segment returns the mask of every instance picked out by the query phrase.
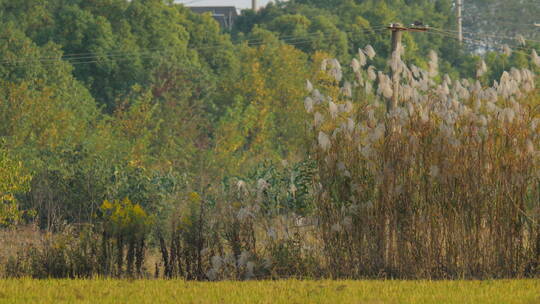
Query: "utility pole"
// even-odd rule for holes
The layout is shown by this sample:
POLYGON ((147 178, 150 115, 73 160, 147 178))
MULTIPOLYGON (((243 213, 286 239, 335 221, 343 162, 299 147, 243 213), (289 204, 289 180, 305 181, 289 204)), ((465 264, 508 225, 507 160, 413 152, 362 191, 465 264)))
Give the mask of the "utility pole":
POLYGON ((256 0, 252 0, 252 8, 254 12, 255 10, 255 13, 258 9, 258 1, 256 0))
POLYGON ((463 41, 462 22, 462 14, 463 0, 456 0, 456 7, 458 34, 458 38, 460 45, 461 45, 463 41))
MULTIPOLYGON (((392 55, 391 53, 392 59, 390 60, 398 62, 401 60, 401 48, 402 42, 401 44, 403 30, 397 29, 393 29, 392 32, 392 55)), ((396 71, 393 71, 392 82, 392 88, 393 92, 392 99, 389 109, 390 111, 394 109, 398 106, 399 92, 400 73, 396 71)), ((398 25, 400 24, 395 24, 398 25)))
MULTIPOLYGON (((404 31, 418 32, 425 32, 429 28, 419 21, 415 21, 410 27, 405 27, 398 23, 393 23, 387 28, 392 31, 392 61, 399 62, 401 61, 401 53, 402 45, 401 41, 402 39, 402 35, 404 31)), ((400 71, 393 70, 392 81, 392 89, 393 93, 391 102, 388 104, 387 111, 390 112, 398 106, 399 96, 400 71)))

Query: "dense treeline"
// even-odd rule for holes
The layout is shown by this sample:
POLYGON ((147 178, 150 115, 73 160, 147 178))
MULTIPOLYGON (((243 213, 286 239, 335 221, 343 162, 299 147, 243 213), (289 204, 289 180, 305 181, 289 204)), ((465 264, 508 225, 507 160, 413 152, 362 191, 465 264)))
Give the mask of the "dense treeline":
MULTIPOLYGON (((316 1, 300 0, 271 4, 258 12, 244 11, 231 32, 224 32, 210 15, 197 15, 182 5, 160 0, 45 0, 11 1, 0 1, 0 226, 5 229, 32 224, 59 237, 9 263, 8 271, 38 276, 129 275, 148 273, 145 257, 146 249, 156 249, 155 274, 200 279, 241 278, 263 275, 412 276, 426 277, 427 272, 411 274, 391 263, 374 263, 370 271, 344 272, 331 261, 322 261, 304 247, 333 246, 351 237, 287 228, 298 221, 336 230, 316 215, 334 219, 337 209, 328 209, 321 187, 348 194, 350 185, 340 190, 342 180, 325 177, 333 185, 319 184, 329 161, 314 150, 312 118, 305 110, 306 79, 312 79, 328 97, 365 85, 356 102, 382 103, 387 93, 380 74, 390 72, 390 35, 384 26, 395 21, 409 24, 419 19, 437 29, 454 29, 454 10, 451 0, 355 1, 316 1), (333 67, 329 57, 352 63, 354 70, 333 67), (62 257, 43 269, 31 266, 47 264, 52 250, 62 257), (370 61, 361 74, 353 65, 370 61), (340 272, 332 273, 323 265, 330 265, 340 272), (331 78, 320 66, 329 65, 331 78), (303 239, 320 239, 307 246, 303 239), (361 76, 350 83, 341 79, 361 76)), ((473 44, 462 47, 446 32, 406 33, 402 60, 419 71, 430 70, 434 63, 430 50, 437 52, 437 71, 424 86, 430 87, 462 77, 484 87, 500 83, 505 71, 513 68, 517 83, 538 72, 540 44, 533 40, 518 41, 502 54, 489 47, 483 56, 475 55, 479 48, 473 44)), ((536 265, 523 257, 537 249, 529 248, 526 254, 516 249, 522 260, 513 274, 534 273, 536 265)), ((467 273, 455 266, 450 272, 442 271, 434 276, 493 275, 482 271, 467 273)), ((526 243, 539 232, 533 229, 517 230, 511 237, 526 233, 526 243)), ((533 105, 538 99, 537 90, 526 96, 533 105)), ((513 273, 502 266, 496 276, 509 276, 513 273)), ((350 263, 367 258, 349 254, 350 263)), ((373 220, 355 219, 355 223, 369 223, 373 220)), ((344 198, 332 208, 341 208, 344 198)), ((381 253, 371 247, 370 255, 381 253)), ((510 252, 500 259, 512 259, 510 252)), ((494 265, 480 262, 480 268, 494 265)))

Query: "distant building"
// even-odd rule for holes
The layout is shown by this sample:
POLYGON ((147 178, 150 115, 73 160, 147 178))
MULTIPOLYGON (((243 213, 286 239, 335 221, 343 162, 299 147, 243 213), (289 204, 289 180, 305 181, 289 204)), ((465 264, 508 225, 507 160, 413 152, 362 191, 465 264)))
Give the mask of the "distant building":
POLYGON ((198 6, 193 6, 189 7, 193 12, 201 14, 207 12, 211 13, 213 18, 220 24, 222 28, 226 29, 231 30, 238 15, 238 12, 235 6, 204 6, 196 7, 198 6))

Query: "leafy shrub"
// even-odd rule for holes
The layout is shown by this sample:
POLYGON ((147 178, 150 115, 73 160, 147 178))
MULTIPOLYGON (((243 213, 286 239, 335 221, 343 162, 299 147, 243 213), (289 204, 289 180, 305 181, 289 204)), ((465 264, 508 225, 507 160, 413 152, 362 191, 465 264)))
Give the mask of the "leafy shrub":
POLYGON ((21 277, 30 276, 36 278, 86 278, 91 277, 97 274, 100 268, 98 262, 98 241, 94 234, 89 230, 85 228, 78 232, 71 228, 68 228, 61 233, 43 235, 39 242, 35 243, 26 244, 19 248, 15 255, 9 256, 4 266, 4 275, 8 277, 21 277))
POLYGON ((142 267, 144 262, 145 250, 145 241, 153 221, 151 217, 142 209, 140 205, 132 203, 127 197, 123 200, 116 200, 112 202, 105 200, 102 205, 101 209, 103 220, 102 253, 102 266, 105 273, 109 273, 113 272, 117 275, 121 275, 125 272, 129 276, 142 274, 142 267), (116 256, 115 265, 112 266, 113 254, 116 250, 116 256), (125 258, 124 253, 126 246, 127 250, 125 258), (124 270, 124 260, 126 260, 126 265, 124 270))

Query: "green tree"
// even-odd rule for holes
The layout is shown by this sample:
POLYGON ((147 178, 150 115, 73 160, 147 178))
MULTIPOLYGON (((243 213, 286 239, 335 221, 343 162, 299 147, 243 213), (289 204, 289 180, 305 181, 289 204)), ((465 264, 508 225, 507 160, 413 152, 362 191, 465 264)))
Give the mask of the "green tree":
POLYGON ((31 176, 23 166, 22 162, 11 159, 5 151, 0 150, 0 227, 8 227, 16 225, 20 222, 24 213, 20 210, 16 196, 18 194, 28 191, 31 176))

